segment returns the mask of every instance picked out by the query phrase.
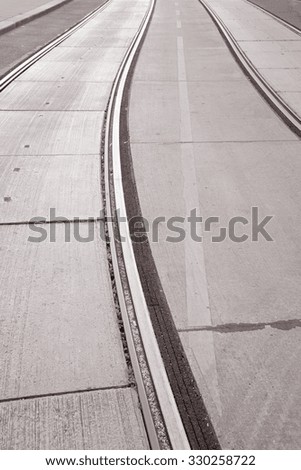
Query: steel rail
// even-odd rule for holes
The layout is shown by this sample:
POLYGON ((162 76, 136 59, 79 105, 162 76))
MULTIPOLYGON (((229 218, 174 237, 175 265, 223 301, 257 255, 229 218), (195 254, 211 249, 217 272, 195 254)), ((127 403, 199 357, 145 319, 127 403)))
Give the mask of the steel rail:
POLYGON ((244 1, 250 5, 250 4, 256 8, 263 12, 274 19, 278 22, 286 27, 295 33, 299 35, 301 35, 301 30, 287 21, 273 13, 261 6, 255 3, 254 4, 252 0, 246 0, 244 1))
POLYGON ((253 64, 241 48, 229 29, 217 14, 211 6, 209 6, 206 0, 198 0, 206 10, 218 28, 225 40, 238 63, 249 77, 257 89, 279 115, 288 126, 292 130, 299 136, 301 136, 301 119, 295 111, 289 107, 285 101, 280 96, 270 85, 264 77, 260 73, 253 64))
POLYGON ((68 38, 95 16, 105 9, 113 0, 107 0, 105 4, 97 8, 84 17, 82 20, 62 34, 36 52, 27 59, 15 67, 1 78, 0 79, 0 93, 12 82, 19 76, 35 63, 52 50, 68 38))
MULTIPOLYGON (((114 82, 107 110, 107 122, 105 132, 105 153, 104 157, 106 204, 107 217, 112 221, 112 197, 117 210, 116 221, 122 242, 122 253, 128 284, 137 322, 143 345, 147 362, 170 443, 172 449, 191 449, 187 437, 167 375, 154 332, 139 275, 132 244, 127 219, 127 214, 123 186, 121 167, 120 140, 120 125, 122 101, 124 95, 127 78, 131 70, 138 48, 142 41, 153 12, 155 0, 151 0, 149 8, 122 62, 114 82), (113 181, 113 195, 112 193, 111 176, 113 181), (110 158, 112 165, 112 175, 111 175, 110 158)), ((159 443, 147 395, 146 387, 136 354, 134 341, 128 316, 127 305, 127 294, 124 290, 118 263, 118 256, 112 223, 108 227, 114 272, 120 307, 126 333, 126 337, 136 380, 146 427, 152 449, 159 448, 159 443)))

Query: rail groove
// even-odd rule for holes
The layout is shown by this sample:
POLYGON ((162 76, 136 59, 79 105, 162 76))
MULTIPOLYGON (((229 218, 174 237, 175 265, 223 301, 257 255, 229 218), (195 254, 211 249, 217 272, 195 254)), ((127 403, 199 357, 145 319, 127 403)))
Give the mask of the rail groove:
POLYGON ((114 82, 107 110, 105 137, 105 153, 104 157, 105 181, 106 215, 109 221, 115 220, 117 227, 109 222, 108 227, 113 267, 121 312, 126 332, 126 336, 142 409, 146 428, 152 450, 162 448, 160 441, 160 433, 156 427, 156 417, 154 420, 152 405, 153 396, 149 396, 149 383, 146 383, 137 352, 135 342, 136 333, 132 328, 132 323, 128 317, 134 314, 128 310, 133 309, 145 356, 146 362, 154 388, 166 432, 172 449, 191 449, 185 431, 166 372, 154 332, 141 283, 133 249, 129 227, 127 223, 127 213, 123 188, 120 153, 120 125, 122 102, 126 81, 137 51, 145 33, 155 5, 155 0, 151 0, 149 8, 135 37, 124 58, 114 82), (119 244, 116 239, 116 232, 123 242, 119 244), (120 267, 120 258, 122 258, 124 273, 120 267), (128 285, 128 291, 124 287, 125 278, 128 285))

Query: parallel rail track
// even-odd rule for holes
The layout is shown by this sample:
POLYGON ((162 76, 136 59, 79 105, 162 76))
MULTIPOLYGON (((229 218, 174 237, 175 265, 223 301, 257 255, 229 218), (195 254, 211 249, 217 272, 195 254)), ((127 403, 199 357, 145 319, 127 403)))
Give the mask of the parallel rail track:
POLYGON ((143 290, 141 284, 132 244, 128 223, 123 222, 128 220, 123 187, 120 148, 120 125, 122 102, 128 75, 151 18, 155 4, 155 0, 151 0, 148 11, 124 58, 116 77, 108 104, 105 134, 104 163, 105 175, 106 205, 106 215, 109 220, 115 220, 117 227, 117 232, 123 241, 119 245, 119 250, 116 244, 116 231, 111 223, 108 226, 114 272, 119 302, 132 364, 135 376, 143 414, 151 448, 159 449, 167 445, 162 440, 162 430, 167 438, 172 449, 191 449, 186 434, 165 369, 151 321, 143 290), (145 349, 137 355, 137 334, 140 335, 139 343, 145 349), (154 401, 154 391, 157 398, 157 405, 154 401), (157 416, 161 411, 161 417, 157 416), (160 410, 156 409, 159 404, 160 410), (138 329, 135 328, 137 322, 138 329))

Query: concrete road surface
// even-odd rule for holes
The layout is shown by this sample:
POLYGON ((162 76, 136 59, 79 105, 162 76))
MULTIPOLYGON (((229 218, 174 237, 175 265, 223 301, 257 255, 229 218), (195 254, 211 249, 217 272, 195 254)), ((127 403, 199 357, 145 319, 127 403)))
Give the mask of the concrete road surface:
POLYGON ((301 445, 301 364, 301 315, 300 311, 301 277, 300 233, 301 227, 300 197, 301 155, 300 141, 278 117, 247 79, 229 51, 215 25, 198 1, 158 0, 152 22, 135 70, 130 100, 130 136, 135 176, 143 215, 151 222, 157 217, 166 217, 159 224, 159 242, 152 241, 152 250, 172 314, 210 415, 223 448, 262 449, 299 449, 301 445), (202 242, 192 236, 188 217, 194 208, 203 219, 202 225, 198 220, 196 231, 202 242), (181 234, 167 227, 166 219, 179 215, 187 221, 175 220, 173 225, 182 227, 181 234), (267 216, 273 216, 266 226, 268 236, 258 233, 258 224, 267 216), (185 240, 176 242, 185 229, 185 240), (233 226, 232 217, 239 217, 233 226))
POLYGON ((147 1, 129 1, 125 12, 123 1, 116 0, 75 34, 34 65, 0 94, 0 137, 1 145, 0 168, 0 245, 1 255, 0 278, 0 449, 147 449, 148 445, 136 390, 132 385, 119 331, 107 258, 100 179, 100 148, 104 112, 114 77, 129 43, 137 31, 148 5, 147 1), (43 217, 46 223, 38 226, 28 225, 32 217, 43 217), (58 223, 50 212, 51 207, 57 216, 68 218, 65 223, 58 223), (77 216, 81 223, 72 221, 77 216))

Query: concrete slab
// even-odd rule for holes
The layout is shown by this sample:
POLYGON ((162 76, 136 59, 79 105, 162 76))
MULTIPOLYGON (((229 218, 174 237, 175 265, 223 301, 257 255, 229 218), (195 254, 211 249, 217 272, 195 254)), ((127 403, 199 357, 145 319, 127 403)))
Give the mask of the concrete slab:
POLYGON ((193 43, 195 48, 199 47, 200 48, 206 47, 210 48, 214 47, 220 47, 221 45, 225 45, 220 39, 220 35, 217 30, 213 30, 212 25, 204 25, 199 23, 199 28, 195 25, 191 25, 187 23, 182 22, 182 30, 185 35, 185 42, 193 43))
POLYGON ((163 221, 158 228, 158 243, 153 240, 152 249, 163 286, 177 326, 183 328, 204 325, 208 319, 200 307, 202 263, 200 257, 204 250, 206 277, 210 299, 210 320, 213 324, 270 321, 276 321, 280 315, 283 320, 299 316, 301 261, 298 246, 300 199, 299 181, 301 172, 300 142, 273 142, 255 143, 223 143, 193 144, 193 166, 190 173, 184 171, 184 166, 190 164, 183 145, 177 144, 133 144, 132 151, 136 181, 143 215, 151 222, 157 217, 187 217, 192 209, 196 208, 204 220, 212 216, 219 217, 220 221, 208 234, 204 233, 204 223, 199 226, 198 235, 203 237, 203 244, 192 240, 189 226, 185 241, 175 243, 165 238, 177 235, 171 232, 163 221), (249 240, 238 244, 228 238, 220 243, 212 243, 212 236, 218 236, 220 227, 227 227, 232 217, 239 216, 251 220, 251 207, 259 207, 259 217, 261 221, 266 215, 274 215, 267 228, 275 242, 267 242, 261 235, 258 242, 250 241, 251 227, 237 226, 237 236, 247 233, 249 240), (194 292, 189 295, 192 272, 196 280, 194 292), (194 253, 195 262, 187 272, 190 252, 194 253), (152 179, 152 192, 148 191, 150 174, 152 179), (190 197, 185 192, 185 187, 190 188, 190 197), (191 199, 194 190, 197 194, 191 199))
MULTIPOLYGON (((103 62, 107 58, 110 60, 114 60, 114 57, 121 58, 117 51, 110 52, 110 48, 101 46, 97 47, 57 47, 53 49, 50 53, 45 56, 45 62, 68 62, 72 63, 77 62, 91 62, 98 61, 103 62)), ((124 52, 127 48, 123 48, 124 52)))
POLYGON ((66 47, 86 47, 90 48, 109 47, 128 47, 130 44, 134 34, 136 30, 133 28, 112 28, 104 30, 98 28, 97 30, 93 30, 89 32, 89 35, 85 34, 79 34, 73 35, 65 41, 62 44, 58 49, 62 49, 66 47))
POLYGON ((127 2, 127 9, 121 10, 120 3, 114 7, 106 10, 102 12, 101 18, 95 18, 91 20, 85 29, 86 32, 90 31, 98 27, 101 22, 102 29, 107 29, 132 28, 137 30, 139 27, 147 8, 148 4, 146 0, 135 0, 127 2))
MULTIPOLYGON (((114 47, 104 46, 97 48, 87 48, 84 54, 83 49, 75 47, 73 52, 73 59, 68 52, 70 52, 70 48, 62 47, 57 49, 60 55, 55 62, 63 61, 62 62, 68 61, 74 63, 75 59, 76 60, 75 52, 77 52, 78 56, 77 60, 81 62, 85 62, 87 67, 91 66, 91 62, 92 63, 98 62, 103 68, 107 63, 116 62, 120 63, 125 54, 127 50, 123 43, 123 47, 114 47)), ((54 54, 48 57, 49 60, 54 61, 54 54)))
POLYGON ((143 48, 144 50, 148 49, 149 54, 155 49, 159 54, 162 49, 166 50, 167 48, 174 49, 174 53, 177 46, 176 33, 177 35, 177 28, 175 27, 168 30, 167 34, 162 34, 162 30, 157 26, 153 32, 151 37, 146 36, 143 44, 143 48))
POLYGON ((18 157, 12 156, 0 158, 0 223, 26 222, 37 216, 50 220, 50 208, 55 208, 56 214, 72 220, 76 217, 82 219, 99 218, 103 207, 100 189, 100 155, 95 155, 71 155, 67 156, 46 156, 18 157))
POLYGON ((227 18, 221 11, 218 4, 219 0, 208 0, 208 4, 210 4, 219 15, 234 36, 237 41, 257 41, 261 40, 264 41, 269 40, 273 41, 277 40, 284 41, 295 40, 298 36, 293 32, 276 21, 270 18, 266 18, 265 14, 260 12, 254 8, 254 6, 240 0, 230 0, 238 2, 244 9, 244 14, 247 15, 243 20, 243 13, 238 18, 235 14, 235 18, 231 15, 227 18), (262 19, 260 22, 257 14, 262 14, 262 19), (253 22, 254 9, 257 12, 253 22))
POLYGON ((126 385, 128 381, 127 371, 116 316, 107 264, 103 224, 99 223, 77 225, 80 235, 86 238, 90 228, 91 239, 94 232, 94 240, 90 242, 79 242, 74 237, 74 226, 71 227, 71 239, 69 243, 65 224, 48 224, 38 227, 47 238, 40 242, 41 234, 28 225, 18 226, 0 226, 0 242, 2 262, 0 267, 1 289, 0 314, 0 365, 2 372, 0 379, 0 400, 97 388, 106 388, 126 385))
POLYGON ((288 93, 295 92, 301 92, 301 69, 273 69, 261 68, 259 71, 264 78, 271 84, 275 91, 280 92, 284 92, 288 93))
POLYGON ((217 46, 216 48, 211 47, 209 48, 205 47, 203 48, 199 47, 195 48, 190 45, 190 41, 185 41, 185 45, 186 51, 185 55, 186 59, 186 64, 187 76, 189 77, 189 81, 200 81, 204 80, 213 82, 218 81, 232 81, 244 79, 244 75, 240 67, 234 63, 232 57, 225 53, 225 48, 217 46), (198 62, 193 59, 197 53, 199 58, 198 62))
POLYGON ((195 147, 195 162, 199 185, 198 189, 201 211, 209 215, 218 215, 221 219, 220 226, 227 226, 231 218, 238 215, 250 220, 251 207, 258 207, 260 221, 267 215, 274 216, 267 227, 274 241, 269 243, 260 235, 258 242, 250 240, 251 226, 246 230, 241 229, 237 233, 248 233, 250 239, 243 243, 234 243, 228 239, 221 243, 213 243, 209 240, 205 247, 206 268, 209 291, 212 304, 211 313, 213 323, 274 321, 278 319, 287 319, 299 316, 298 301, 300 297, 300 265, 297 234, 299 222, 299 204, 300 194, 298 180, 301 169, 299 163, 300 143, 277 143, 268 142, 264 143, 227 144, 195 147))
POLYGON ((257 328, 259 330, 240 332, 234 328, 226 333, 206 331, 181 333, 182 341, 202 394, 204 398, 223 449, 300 449, 301 442, 300 419, 301 375, 300 360, 300 327, 294 327, 293 320, 287 330, 268 327, 257 328), (214 349, 210 349, 213 341, 214 349))
MULTIPOLYGON (((293 51, 287 50, 284 52, 280 53, 277 51, 274 52, 270 51, 252 52, 248 51, 248 56, 258 69, 267 67, 267 64, 269 69, 273 68, 280 69, 278 68, 287 69, 297 69, 301 67, 301 50, 293 51)), ((301 40, 300 42, 300 50, 301 48, 301 40)), ((296 41, 291 41, 294 43, 296 41)))
MULTIPOLYGON (((228 1, 227 4, 220 3, 216 3, 216 7, 217 5, 220 13, 227 19, 240 18, 242 17, 244 12, 241 8, 240 2, 233 1, 229 2, 228 1)), ((258 9, 254 9, 252 13, 253 17, 257 19, 260 23, 260 20, 263 21, 263 18, 258 9)), ((264 19, 266 20, 270 20, 269 16, 265 16, 264 19)))
POLYGON ((91 391, 87 393, 73 394, 10 402, 0 404, 0 423, 1 428, 0 443, 0 450, 67 450, 71 449, 92 450, 100 450, 104 449, 115 450, 148 449, 149 447, 138 403, 136 391, 132 389, 91 391))
POLYGON ((85 82, 38 82, 16 81, 2 92, 0 96, 0 110, 21 111, 19 110, 31 111, 105 111, 107 103, 107 97, 111 88, 111 81, 101 83, 85 82))
POLYGON ((283 127, 283 123, 278 120, 273 118, 272 116, 268 119, 252 117, 242 119, 230 117, 227 122, 222 118, 214 121, 210 121, 204 117, 204 119, 200 114, 192 124, 193 128, 194 141, 205 142, 215 141, 213 142, 258 141, 270 140, 278 141, 279 139, 296 140, 298 139, 291 139, 291 132, 283 127))
POLYGON ((247 54, 252 53, 251 54, 264 52, 265 53, 269 52, 274 53, 280 53, 280 54, 288 52, 292 53, 293 52, 301 52, 301 38, 296 37, 296 40, 284 41, 243 41, 240 45, 247 54))
MULTIPOLYGON (((197 48, 192 46, 193 41, 189 40, 184 42, 187 49, 186 60, 186 66, 189 78, 189 81, 197 81, 206 80, 211 81, 238 80, 244 77, 243 73, 239 67, 234 65, 231 57, 225 54, 225 47, 209 47, 203 46, 201 40, 197 48), (198 53, 199 60, 195 62, 194 57, 198 53)), ((167 40, 158 35, 154 41, 153 47, 150 39, 145 46, 145 52, 147 48, 147 54, 142 55, 139 62, 139 67, 135 76, 136 81, 150 80, 155 82, 162 81, 173 81, 178 79, 177 47, 176 36, 168 36, 167 40)))
POLYGON ((293 107, 298 107, 298 109, 301 109, 301 91, 299 92, 289 92, 279 93, 279 94, 290 107, 295 108, 293 107))
MULTIPOLYGON (((192 132, 194 137, 194 141, 252 141, 256 140, 260 141, 277 140, 283 139, 288 140, 298 140, 297 137, 293 136, 290 130, 286 128, 278 117, 256 90, 245 79, 240 81, 221 81, 197 83, 192 85, 188 84, 188 92, 190 99, 191 118, 192 132)), ((221 76, 216 71, 216 77, 221 76)))
MULTIPOLYGON (((221 80, 213 81, 202 81, 188 85, 188 89, 191 113, 200 119, 221 120, 235 119, 238 117, 244 119, 251 119, 256 118, 269 121, 271 118, 277 122, 274 112, 267 106, 266 102, 244 77, 239 81, 226 81, 221 80)), ((207 68, 204 64, 203 73, 205 79, 207 76, 207 68)), ((215 74, 216 78, 221 78, 218 69, 215 74)), ((267 133, 264 140, 269 140, 270 135, 267 133)), ((225 64, 221 64, 222 69, 225 64)), ((228 56, 228 59, 234 60, 228 56)))
MULTIPOLYGON (((290 140, 299 140, 283 124, 275 114, 266 104, 259 94, 245 81, 223 82, 222 78, 215 82, 205 81, 198 83, 194 81, 186 82, 191 105, 191 123, 194 142, 218 141, 228 141, 277 140, 281 139, 290 140), (238 95, 242 100, 237 99, 238 95)), ((180 140, 180 123, 172 118, 182 112, 177 83, 173 82, 142 82, 138 81, 132 91, 131 116, 140 116, 144 109, 148 109, 148 122, 136 118, 135 125, 131 127, 131 141, 135 143, 140 142, 165 142, 172 143, 180 140)))
POLYGON ((1 144, 0 155, 12 156, 23 155, 78 155, 99 154, 103 114, 102 112, 67 112, 63 113, 59 112, 43 111, 0 111, 0 138, 1 144), (14 129, 18 130, 17 135, 14 129))
MULTIPOLYGON (((167 237, 173 238, 177 235, 167 228, 167 220, 173 217, 183 217, 187 216, 185 201, 183 195, 185 183, 181 159, 181 149, 179 144, 158 144, 131 144, 136 182, 143 216, 148 220, 151 228, 149 235, 152 251, 163 288, 175 322, 178 327, 189 324, 198 325, 203 324, 198 305, 199 293, 195 289, 194 304, 192 308, 188 310, 188 305, 191 301, 188 294, 189 273, 186 269, 186 251, 187 245, 185 241, 179 242, 168 241, 167 237), (158 223, 154 221, 158 217, 164 217, 165 221, 158 223), (153 185, 150 190, 150 177, 153 185)), ((179 222, 177 226, 184 227, 179 222)), ((197 248, 197 244, 191 248, 197 248)))
POLYGON ((151 82, 136 82, 131 92, 130 123, 130 137, 132 143, 143 142, 174 142, 179 140, 180 130, 180 125, 173 117, 179 115, 178 87, 177 82, 151 82), (147 108, 149 117, 147 124, 145 120, 137 119, 133 122, 134 117, 142 116, 145 112, 147 108))
POLYGON ((171 53, 173 48, 176 48, 176 43, 169 46, 158 49, 155 48, 149 49, 147 56, 142 56, 139 69, 136 76, 136 80, 139 81, 152 80, 157 82, 160 81, 168 81, 168 82, 177 80, 178 72, 177 67, 177 63, 176 58, 174 53, 171 53))
POLYGON ((38 62, 19 77, 18 81, 26 81, 39 82, 44 81, 48 82, 51 81, 58 82, 62 81, 89 82, 104 82, 112 80, 118 69, 124 51, 119 48, 115 48, 116 54, 111 61, 101 63, 100 61, 82 62, 84 61, 74 62, 66 62, 60 61, 55 63, 51 62, 38 62))

